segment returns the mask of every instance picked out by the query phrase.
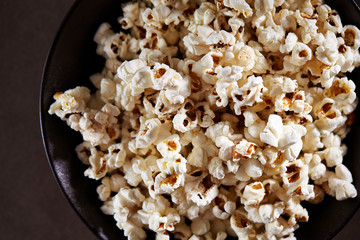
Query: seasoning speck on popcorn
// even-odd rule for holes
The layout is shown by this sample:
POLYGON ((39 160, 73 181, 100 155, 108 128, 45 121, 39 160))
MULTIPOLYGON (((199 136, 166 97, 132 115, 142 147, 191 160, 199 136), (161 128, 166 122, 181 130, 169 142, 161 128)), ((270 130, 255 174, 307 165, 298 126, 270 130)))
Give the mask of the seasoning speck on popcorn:
POLYGON ((360 65, 360 30, 354 26, 342 24, 340 16, 321 0, 292 1, 288 0, 216 0, 212 1, 164 0, 144 0, 122 4, 123 14, 118 20, 124 31, 115 33, 108 23, 102 23, 93 39, 97 44, 97 53, 106 59, 103 71, 89 78, 97 90, 93 95, 87 87, 79 87, 55 94, 49 113, 57 115, 73 129, 81 133, 84 141, 76 149, 79 159, 88 166, 84 176, 102 181, 96 190, 103 204, 101 210, 115 219, 117 225, 130 240, 146 239, 145 228, 156 232, 156 239, 169 240, 171 235, 178 239, 210 239, 223 240, 228 236, 244 239, 295 239, 294 231, 299 227, 298 222, 306 222, 311 217, 300 201, 319 204, 327 194, 341 200, 358 196, 350 171, 342 162, 347 149, 342 142, 354 121, 354 110, 358 102, 354 82, 344 75, 360 65))

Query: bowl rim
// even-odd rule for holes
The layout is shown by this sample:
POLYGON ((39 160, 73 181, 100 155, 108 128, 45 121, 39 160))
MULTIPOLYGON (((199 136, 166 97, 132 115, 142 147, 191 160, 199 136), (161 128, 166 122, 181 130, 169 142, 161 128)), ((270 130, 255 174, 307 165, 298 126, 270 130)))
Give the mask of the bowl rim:
POLYGON ((56 180, 57 185, 61 190, 62 194, 81 220, 90 231, 97 237, 102 239, 99 233, 87 220, 75 206, 73 202, 67 193, 58 173, 55 169, 54 162, 50 153, 47 139, 47 134, 45 130, 45 120, 44 116, 49 113, 43 109, 44 103, 43 101, 44 97, 44 83, 47 78, 46 76, 49 72, 49 66, 50 64, 59 40, 70 18, 73 14, 81 2, 84 2, 81 0, 75 0, 70 6, 63 17, 53 38, 51 46, 48 51, 43 67, 40 86, 39 103, 39 114, 40 126, 42 142, 45 152, 45 154, 53 176, 56 180))
MULTIPOLYGON (((46 157, 49 165, 51 169, 52 174, 56 180, 57 185, 61 190, 62 194, 67 200, 71 207, 76 213, 81 220, 85 225, 94 235, 100 239, 104 239, 102 235, 96 230, 75 206, 74 202, 70 198, 65 189, 65 187, 60 179, 58 172, 55 169, 54 162, 50 153, 48 144, 47 139, 47 134, 45 130, 45 120, 44 116, 49 113, 43 109, 44 104, 43 100, 44 96, 44 83, 47 79, 46 77, 49 72, 49 65, 51 64, 51 60, 53 56, 59 40, 65 28, 68 23, 70 18, 81 3, 85 1, 82 0, 75 0, 72 4, 67 10, 66 14, 62 18, 61 22, 58 26, 58 28, 54 36, 43 65, 43 69, 41 79, 39 95, 39 107, 38 105, 39 113, 39 120, 42 142, 45 152, 46 157)), ((353 212, 346 217, 344 222, 338 226, 336 230, 330 235, 328 240, 334 239, 340 232, 349 222, 354 216, 360 208, 360 201, 355 208, 353 212)), ((360 13, 360 0, 350 0, 356 9, 360 13)), ((359 192, 357 197, 360 197, 360 192, 359 192)), ((356 108, 360 108, 360 102, 358 107, 356 108)))

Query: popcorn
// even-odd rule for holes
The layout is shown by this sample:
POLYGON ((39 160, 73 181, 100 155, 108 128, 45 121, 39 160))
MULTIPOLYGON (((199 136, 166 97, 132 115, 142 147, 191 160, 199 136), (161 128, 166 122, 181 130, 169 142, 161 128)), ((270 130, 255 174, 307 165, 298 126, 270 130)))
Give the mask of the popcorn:
POLYGON ((216 157, 212 158, 211 161, 210 160, 208 168, 209 168, 209 173, 215 178, 219 179, 223 179, 224 178, 226 173, 225 172, 225 168, 223 164, 223 162, 220 158, 216 157))
POLYGON ((282 202, 278 202, 274 204, 263 204, 258 207, 254 207, 250 205, 245 205, 245 209, 248 213, 249 219, 250 220, 256 223, 266 223, 264 224, 270 223, 279 218, 280 216, 283 212, 285 208, 285 204, 282 202))
POLYGON ((341 32, 343 39, 344 37, 345 45, 350 47, 354 49, 358 49, 360 46, 360 32, 358 28, 352 25, 348 25, 344 26, 342 33, 341 32))
POLYGON ((262 91, 266 91, 266 88, 263 86, 261 77, 257 77, 251 76, 247 79, 248 82, 243 86, 234 90, 231 92, 232 98, 235 103, 234 108, 237 115, 241 115, 241 107, 244 106, 252 106, 256 103, 262 102, 261 95, 262 95, 262 91))
POLYGON ((161 154, 164 157, 171 154, 179 153, 181 149, 181 145, 179 141, 179 135, 175 134, 176 135, 172 135, 158 144, 157 145, 156 147, 157 149, 161 154))
POLYGON ((90 157, 89 158, 89 167, 84 173, 84 175, 92 179, 100 179, 105 176, 108 170, 108 166, 107 165, 106 160, 103 156, 103 153, 95 150, 97 152, 92 151, 92 153, 90 157))
POLYGON ((190 183, 186 186, 186 191, 188 198, 198 206, 205 206, 211 203, 212 200, 217 196, 218 192, 218 187, 212 180, 211 176, 210 175, 199 178, 191 184, 190 183))
POLYGON ((243 15, 245 18, 250 17, 253 13, 252 8, 247 4, 245 0, 236 1, 234 0, 224 0, 223 5, 231 9, 233 9, 239 13, 239 14, 243 14, 243 15))
POLYGON ((102 183, 101 185, 97 187, 97 192, 101 201, 105 201, 109 198, 111 193, 110 187, 110 183, 109 177, 105 177, 102 179, 102 183))
POLYGON ((51 114, 55 114, 63 120, 64 120, 67 114, 77 113, 81 113, 85 112, 87 103, 90 99, 90 90, 84 87, 76 87, 76 88, 68 90, 63 93, 57 93, 53 96, 56 101, 50 106, 49 113, 51 114))
POLYGON ((142 204, 142 210, 139 210, 138 213, 140 217, 143 224, 148 224, 150 229, 156 232, 170 231, 174 231, 174 226, 180 221, 180 217, 175 209, 170 207, 169 201, 163 197, 160 196, 155 199, 150 197, 146 199, 142 204))
POLYGON ((123 144, 112 144, 114 145, 110 145, 108 149, 108 155, 107 153, 104 157, 106 158, 106 162, 109 168, 113 170, 119 168, 124 164, 126 156, 126 151, 124 148, 123 144))
POLYGON ((252 178, 256 178, 260 177, 263 173, 263 165, 256 159, 250 158, 252 159, 245 160, 242 166, 243 169, 248 176, 252 178))
POLYGON ((139 132, 136 137, 136 148, 147 148, 153 143, 157 140, 160 130, 161 123, 157 118, 153 118, 153 119, 146 120, 140 127, 139 132))
POLYGON ((210 229, 210 224, 208 220, 197 219, 197 220, 192 221, 191 226, 191 230, 194 234, 199 235, 203 235, 209 231, 210 229))
POLYGON ((341 179, 337 177, 336 173, 330 172, 328 171, 326 177, 328 181, 328 184, 325 189, 326 193, 333 196, 338 200, 343 200, 349 198, 353 198, 357 195, 357 191, 353 185, 348 181, 341 179))
POLYGON ((249 239, 249 236, 251 236, 255 234, 255 230, 253 226, 249 220, 247 219, 246 214, 242 211, 237 210, 234 213, 231 217, 230 221, 232 229, 234 230, 236 234, 239 239, 249 239))
MULTIPOLYGON (((123 170, 125 173, 124 177, 129 185, 132 186, 138 186, 139 184, 142 180, 141 175, 135 172, 133 168, 133 162, 126 161, 123 166, 123 170)), ((134 159, 135 161, 138 159, 134 159)))
POLYGON ((274 26, 269 26, 265 28, 258 28, 256 32, 258 38, 259 44, 260 42, 263 46, 265 51, 268 52, 276 52, 279 50, 281 43, 282 40, 284 39, 285 33, 284 29, 280 26, 276 25, 274 26))
POLYGON ((350 171, 342 162, 348 149, 342 142, 354 121, 354 111, 358 102, 355 91, 355 83, 344 74, 360 66, 360 31, 356 26, 343 25, 337 12, 321 1, 267 0, 246 0, 186 1, 145 0, 122 4, 123 14, 117 21, 126 32, 115 32, 108 23, 101 24, 94 37, 98 54, 105 58, 103 70, 91 76, 90 80, 95 88, 94 94, 87 87, 77 87, 54 95, 55 102, 49 107, 49 114, 55 114, 73 129, 81 133, 84 141, 76 147, 77 156, 87 167, 83 175, 101 181, 96 190, 99 198, 103 203, 101 209, 105 214, 113 216, 116 224, 129 239, 147 239, 145 230, 154 231, 157 240, 169 240, 171 235, 178 239, 224 240, 227 236, 242 239, 295 239, 294 231, 299 227, 298 223, 308 221, 310 215, 300 202, 320 203, 327 194, 341 200, 358 196, 350 171))
POLYGON ((170 154, 163 158, 157 160, 157 164, 160 171, 166 173, 166 174, 170 174, 174 172, 178 174, 181 174, 186 173, 187 169, 186 165, 187 161, 183 156, 177 153, 173 153, 175 154, 170 154))
POLYGON ((214 4, 205 2, 200 5, 200 6, 194 13, 194 19, 196 24, 203 25, 207 25, 212 22, 216 15, 216 7, 214 4))
POLYGON ((172 192, 179 187, 184 185, 184 177, 182 174, 178 174, 174 172, 175 173, 169 174, 163 173, 159 173, 155 178, 154 188, 156 194, 161 193, 170 193, 172 192))
POLYGON ((286 37, 285 42, 285 44, 280 45, 280 47, 279 49, 281 53, 288 53, 292 52, 292 51, 297 43, 298 38, 295 33, 290 32, 286 37))
POLYGON ((312 50, 306 45, 302 43, 296 43, 292 49, 291 62, 291 63, 295 65, 300 66, 304 65, 306 62, 312 58, 312 50))
POLYGON ((260 134, 260 138, 263 142, 273 146, 282 148, 293 144, 300 140, 302 136, 306 135, 306 128, 300 125, 294 124, 283 125, 282 121, 280 116, 271 114, 268 121, 263 133, 260 134))
POLYGON ((243 203, 245 205, 255 205, 260 203, 264 197, 265 195, 265 190, 263 184, 260 182, 255 182, 246 186, 244 190, 243 194, 241 198, 241 203, 243 203))
POLYGON ((219 195, 214 199, 215 205, 212 210, 214 216, 220 219, 224 219, 229 218, 236 208, 236 203, 232 201, 229 201, 225 195, 219 195))

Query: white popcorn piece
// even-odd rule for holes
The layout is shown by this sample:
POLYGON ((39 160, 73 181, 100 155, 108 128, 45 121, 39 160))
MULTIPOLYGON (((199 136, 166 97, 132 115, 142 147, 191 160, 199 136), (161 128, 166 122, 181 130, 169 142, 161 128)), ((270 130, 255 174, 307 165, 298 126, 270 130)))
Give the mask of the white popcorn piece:
MULTIPOLYGON (((150 156, 145 159, 144 159, 140 157, 136 157, 132 159, 132 169, 134 173, 138 176, 140 176, 143 182, 146 186, 152 186, 154 183, 153 176, 152 178, 153 172, 154 171, 151 171, 152 166, 151 165, 153 161, 156 161, 156 157, 152 156, 150 156), (150 161, 148 160, 151 159, 150 161)), ((158 170, 157 168, 155 171, 158 170)))
POLYGON ((341 125, 345 123, 346 119, 341 113, 338 109, 334 108, 334 101, 329 98, 325 98, 315 106, 316 111, 318 118, 314 123, 321 133, 327 135, 341 125))
POLYGON ((172 192, 179 187, 184 185, 184 175, 182 174, 178 174, 174 172, 175 173, 169 174, 163 173, 159 173, 155 178, 154 188, 156 194, 161 193, 170 193, 172 192))
POLYGON ((261 146, 262 144, 260 137, 261 131, 262 133, 265 127, 266 123, 266 122, 261 120, 257 115, 256 113, 253 113, 249 111, 245 111, 243 114, 245 119, 245 122, 244 123, 246 128, 244 130, 244 134, 246 138, 247 139, 261 146))
POLYGON ((309 165, 309 170, 310 176, 312 180, 317 180, 325 176, 326 172, 326 167, 321 161, 321 159, 319 155, 315 154, 312 157, 312 159, 309 165))
POLYGON ((343 27, 342 36, 344 39, 346 45, 354 49, 358 49, 360 46, 360 33, 359 29, 355 26, 351 25, 347 25, 343 27))
POLYGON ((216 7, 214 4, 206 2, 205 2, 200 5, 200 6, 194 13, 194 19, 196 24, 203 25, 207 25, 213 21, 216 15, 216 7))
POLYGON ((173 153, 173 154, 166 155, 165 157, 157 160, 157 164, 160 171, 164 173, 169 174, 175 173, 180 174, 186 173, 187 169, 186 165, 187 161, 182 155, 177 153, 173 153))
POLYGON ((166 231, 164 232, 157 232, 156 234, 156 238, 154 239, 159 240, 170 240, 170 236, 166 231))
POLYGON ((105 176, 108 170, 108 167, 106 163, 106 159, 103 156, 103 154, 96 151, 96 154, 92 153, 90 157, 89 156, 89 161, 90 165, 88 169, 86 171, 85 169, 84 175, 92 179, 100 179, 105 176))
POLYGON ((241 211, 238 210, 234 212, 234 213, 231 217, 230 221, 231 227, 235 232, 238 238, 241 239, 248 240, 251 235, 255 234, 255 230, 253 226, 249 220, 247 218, 245 213, 241 211))
POLYGON ((349 198, 353 198, 357 195, 357 191, 354 186, 354 185, 351 184, 351 182, 338 178, 335 173, 329 172, 328 173, 328 177, 327 175, 329 189, 326 189, 328 194, 335 196, 335 197, 338 201, 343 200, 349 198))
POLYGON ((344 165, 342 164, 340 164, 335 167, 335 172, 336 176, 351 183, 353 182, 353 179, 351 173, 348 168, 344 165))
POLYGON ((313 123, 310 123, 306 124, 306 126, 307 132, 303 139, 303 146, 302 150, 305 152, 312 152, 323 147, 323 143, 321 142, 320 137, 321 136, 320 132, 313 123))
POLYGON ((76 87, 76 88, 68 90, 63 93, 57 93, 54 95, 54 99, 56 100, 50 107, 49 111, 47 111, 51 114, 55 114, 63 120, 66 116, 67 114, 78 113, 82 113, 86 111, 86 105, 87 103, 90 99, 90 91, 88 88, 82 87, 76 87))
POLYGON ((258 207, 254 207, 250 205, 245 205, 245 209, 248 213, 249 220, 256 223, 266 223, 264 224, 270 223, 278 219, 283 212, 285 208, 285 206, 284 202, 278 202, 274 204, 262 204, 258 207))
POLYGON ((325 151, 325 157, 326 165, 329 167, 333 167, 338 165, 342 163, 343 159, 342 152, 340 148, 338 147, 330 147, 332 148, 327 148, 325 151))
POLYGON ((241 14, 246 18, 252 16, 253 12, 251 7, 249 5, 245 0, 235 1, 237 0, 226 0, 224 1, 223 2, 224 6, 228 7, 232 9, 233 9, 241 14))
POLYGON ((126 151, 124 148, 123 144, 119 143, 120 144, 114 144, 109 146, 108 148, 108 152, 104 157, 106 158, 106 162, 108 166, 111 170, 119 168, 124 164, 126 156, 126 151))
POLYGON ((244 139, 242 140, 234 146, 233 153, 233 159, 234 161, 238 161, 242 158, 247 158, 245 159, 251 158, 251 157, 255 152, 257 148, 256 144, 249 142, 246 140, 244 139))
POLYGON ((210 126, 214 124, 213 119, 215 118, 215 114, 211 109, 208 102, 200 102, 195 105, 195 106, 198 123, 199 126, 205 128, 209 127, 210 126))
POLYGON ((252 106, 256 103, 262 102, 261 95, 262 97, 262 91, 266 91, 266 89, 263 85, 263 81, 261 77, 257 77, 251 76, 247 79, 247 83, 240 88, 235 89, 231 93, 232 98, 235 103, 234 108, 237 115, 241 115, 241 107, 244 106, 252 106))
POLYGON ((304 17, 302 15, 299 10, 297 10, 294 15, 295 15, 297 22, 300 26, 299 31, 300 29, 300 32, 301 38, 304 44, 307 44, 316 36, 318 28, 316 24, 318 20, 314 19, 307 18, 305 14, 304 17))
POLYGON ((331 87, 327 89, 324 90, 324 94, 328 97, 333 99, 334 101, 335 107, 346 114, 348 114, 354 111, 354 104, 356 100, 355 88, 355 84, 352 80, 348 80, 345 76, 344 78, 335 78, 331 87))
POLYGON ((242 162, 244 162, 242 166, 241 165, 241 170, 243 170, 246 174, 248 176, 255 179, 261 177, 263 173, 264 166, 256 159, 252 158, 249 159, 242 162))
POLYGON ((110 183, 109 181, 110 186, 110 190, 113 192, 119 192, 119 190, 127 185, 127 183, 125 179, 122 175, 118 174, 115 173, 110 176, 110 183))
POLYGON ((227 199, 227 198, 225 195, 219 194, 214 200, 215 205, 212 210, 213 215, 217 218, 221 219, 225 219, 229 218, 236 208, 236 203, 227 199))
POLYGON ((248 184, 245 188, 243 194, 241 198, 241 203, 243 203, 245 205, 255 205, 260 203, 264 197, 265 195, 265 190, 263 184, 260 182, 253 182, 255 183, 248 184))
POLYGON ((186 101, 183 105, 182 107, 174 117, 173 120, 173 125, 176 130, 181 132, 185 132, 189 131, 193 129, 197 126, 198 122, 198 117, 195 111, 193 102, 191 101, 186 101))
POLYGON ((105 201, 109 198, 111 193, 110 184, 110 178, 108 177, 104 177, 101 182, 102 184, 97 187, 97 192, 101 201, 105 201))
POLYGON ((84 141, 84 142, 78 145, 75 149, 77 156, 82 163, 86 165, 89 165, 89 158, 92 154, 96 154, 97 152, 96 148, 92 146, 89 142, 84 141))
POLYGON ((209 163, 208 167, 209 169, 209 173, 214 177, 218 179, 223 179, 225 177, 226 171, 225 173, 225 168, 223 162, 220 158, 216 157, 213 157, 209 163))
POLYGON ((302 43, 296 43, 292 50, 291 61, 291 63, 295 65, 300 66, 304 65, 306 62, 312 58, 312 50, 306 45, 302 43))
POLYGON ((120 132, 119 126, 117 124, 118 120, 116 117, 120 114, 120 110, 115 106, 107 102, 100 110, 91 110, 83 114, 78 120, 78 128, 77 130, 81 132, 85 141, 88 141, 94 146, 101 144, 106 144, 115 139, 119 136, 120 132))
POLYGON ((175 134, 176 135, 172 135, 166 139, 160 142, 156 147, 157 149, 161 154, 164 157, 172 153, 179 153, 181 149, 181 145, 179 141, 179 135, 175 134))
POLYGON ((290 53, 293 49, 295 46, 297 42, 298 38, 295 33, 290 32, 286 37, 285 42, 285 44, 280 45, 280 49, 279 47, 281 53, 290 53))
POLYGON ((302 149, 303 145, 303 141, 301 140, 299 140, 299 141, 293 144, 286 148, 284 152, 284 156, 287 160, 292 161, 296 159, 299 155, 302 149))
POLYGON ((146 237, 146 233, 142 228, 138 227, 130 222, 125 222, 121 227, 124 231, 124 235, 130 240, 138 240, 145 239, 146 237))
POLYGON ((307 164, 298 159, 292 162, 288 162, 284 164, 281 168, 281 172, 282 179, 284 183, 284 188, 290 196, 293 195, 297 195, 301 197, 299 198, 306 199, 314 198, 313 185, 308 184, 309 180, 308 173, 309 173, 309 169, 307 164))
POLYGON ((278 25, 274 25, 276 26, 269 26, 265 28, 258 28, 256 32, 257 36, 258 36, 258 40, 263 46, 265 51, 268 52, 276 52, 278 51, 283 40, 285 36, 285 32, 283 28, 278 25))
POLYGON ((160 131, 161 123, 159 119, 155 118, 154 119, 150 119, 145 121, 140 127, 139 132, 136 137, 136 148, 147 148, 153 143, 157 140, 160 131))
POLYGON ((263 133, 260 134, 260 138, 263 142, 275 147, 280 147, 280 148, 288 146, 293 144, 299 141, 306 133, 306 128, 300 125, 296 124, 290 123, 286 125, 283 125, 281 117, 273 114, 269 116, 268 122, 265 128, 263 133))
POLYGON ((142 209, 138 211, 138 213, 143 224, 148 224, 150 229, 156 232, 171 231, 175 230, 175 225, 180 221, 180 217, 176 210, 170 207, 170 203, 165 197, 159 196, 155 199, 151 197, 146 199, 142 204, 142 209))
POLYGON ((203 173, 203 175, 193 182, 190 184, 189 182, 185 187, 185 188, 188 200, 189 199, 193 202, 198 206, 205 206, 211 203, 214 198, 218 195, 218 187, 213 181, 211 175, 209 175, 205 176, 203 173))

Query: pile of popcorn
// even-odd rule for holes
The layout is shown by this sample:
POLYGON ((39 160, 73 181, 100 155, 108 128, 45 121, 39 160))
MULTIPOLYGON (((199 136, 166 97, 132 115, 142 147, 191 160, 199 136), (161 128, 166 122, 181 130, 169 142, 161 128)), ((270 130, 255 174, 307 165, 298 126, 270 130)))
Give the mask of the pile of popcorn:
POLYGON ((103 203, 101 211, 113 216, 118 226, 130 240, 147 238, 144 229, 155 231, 157 240, 178 239, 211 239, 222 240, 229 236, 236 236, 240 239, 295 239, 294 234, 299 222, 306 222, 309 218, 307 210, 301 205, 301 200, 317 204, 328 194, 340 201, 357 195, 350 171, 342 162, 347 149, 342 142, 354 120, 354 110, 358 101, 354 82, 343 75, 360 65, 360 30, 352 25, 343 26, 339 15, 321 0, 217 0, 208 2, 201 0, 148 0, 130 2, 123 5, 123 17, 118 19, 124 31, 115 34, 108 23, 101 24, 94 38, 98 45, 97 53, 106 59, 104 70, 90 78, 97 91, 92 94, 87 87, 78 87, 55 95, 49 113, 57 115, 73 129, 81 133, 84 140, 76 149, 79 159, 88 166, 84 176, 102 181, 96 192, 103 203))

